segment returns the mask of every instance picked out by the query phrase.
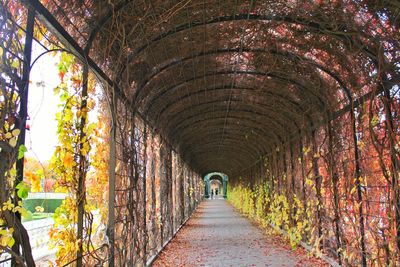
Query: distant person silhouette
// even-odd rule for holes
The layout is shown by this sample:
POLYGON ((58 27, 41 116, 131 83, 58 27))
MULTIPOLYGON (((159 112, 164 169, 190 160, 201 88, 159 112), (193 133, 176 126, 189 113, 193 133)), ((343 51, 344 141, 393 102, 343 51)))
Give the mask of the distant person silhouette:
POLYGON ((217 197, 218 193, 218 189, 215 189, 215 194, 217 197))
POLYGON ((214 190, 212 188, 211 193, 211 199, 213 199, 214 194, 214 190))

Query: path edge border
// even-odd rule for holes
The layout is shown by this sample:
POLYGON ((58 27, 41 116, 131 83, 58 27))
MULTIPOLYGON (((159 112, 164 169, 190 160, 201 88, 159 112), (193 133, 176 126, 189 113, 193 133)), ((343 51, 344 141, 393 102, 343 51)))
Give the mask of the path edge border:
MULTIPOLYGON (((255 223, 257 228, 261 230, 263 230, 263 228, 269 227, 275 230, 278 230, 283 236, 287 237, 289 236, 287 232, 285 230, 277 228, 271 223, 269 223, 265 226, 262 226, 259 222, 243 213, 238 209, 228 200, 227 201, 232 208, 239 214, 243 217, 255 223)), ((321 259, 332 266, 333 267, 341 267, 341 265, 335 260, 322 253, 318 255, 317 255, 312 251, 312 247, 301 240, 299 243, 303 248, 316 257, 321 259)))
POLYGON ((146 267, 151 267, 152 265, 159 256, 160 254, 166 247, 175 237, 180 230, 185 226, 189 219, 191 219, 193 214, 196 212, 200 204, 204 201, 204 199, 198 203, 197 204, 195 208, 185 220, 176 230, 172 236, 165 242, 157 252, 157 253, 150 258, 146 261, 146 267))

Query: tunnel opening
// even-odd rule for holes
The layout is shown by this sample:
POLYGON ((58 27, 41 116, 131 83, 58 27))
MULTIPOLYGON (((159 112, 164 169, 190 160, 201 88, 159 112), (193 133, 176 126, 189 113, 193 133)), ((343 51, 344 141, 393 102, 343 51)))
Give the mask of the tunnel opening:
POLYGON ((216 195, 215 190, 216 188, 218 191, 218 195, 222 195, 224 197, 222 198, 227 198, 228 190, 228 181, 229 179, 227 175, 223 173, 219 172, 211 172, 204 176, 204 182, 205 186, 204 193, 204 197, 208 199, 213 198, 214 195, 216 195))

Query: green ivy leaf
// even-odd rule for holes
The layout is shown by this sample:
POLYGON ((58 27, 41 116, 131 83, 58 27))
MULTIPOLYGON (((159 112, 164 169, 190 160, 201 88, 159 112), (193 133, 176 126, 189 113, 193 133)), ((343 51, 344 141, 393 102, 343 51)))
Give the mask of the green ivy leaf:
POLYGON ((19 146, 18 153, 18 159, 22 159, 24 156, 25 152, 26 152, 28 151, 25 145, 23 145, 23 144, 19 146))
POLYGON ((22 181, 23 182, 21 182, 15 187, 18 191, 17 192, 18 197, 21 197, 19 198, 24 199, 28 197, 28 194, 30 190, 30 188, 28 184, 22 181))

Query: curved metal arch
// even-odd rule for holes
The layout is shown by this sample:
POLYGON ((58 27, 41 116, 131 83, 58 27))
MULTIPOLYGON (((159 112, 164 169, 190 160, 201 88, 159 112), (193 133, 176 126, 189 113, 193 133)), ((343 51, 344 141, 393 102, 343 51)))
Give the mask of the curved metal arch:
MULTIPOLYGON (((208 154, 214 152, 210 150, 208 151, 201 151, 196 154, 201 155, 201 158, 195 159, 203 173, 206 173, 210 171, 207 169, 223 169, 219 167, 210 167, 215 164, 219 165, 221 164, 216 162, 223 162, 224 167, 228 164, 231 164, 236 167, 241 166, 244 168, 248 163, 244 161, 237 157, 229 156, 229 159, 220 156, 215 158, 211 158, 206 156, 204 158, 203 154, 208 154)), ((241 151, 237 151, 231 150, 227 155, 233 155, 232 153, 236 154, 241 153, 243 152, 241 151)), ((225 169, 224 172, 226 172, 225 169)))
MULTIPOLYGON (((201 176, 205 177, 207 174, 211 173, 216 172, 215 169, 210 170, 212 169, 206 171, 202 173, 201 172, 201 176)), ((226 175, 228 178, 229 181, 229 176, 227 173, 226 175)), ((224 174, 226 173, 224 172, 223 172, 224 174)))
MULTIPOLYGON (((236 120, 236 118, 234 117, 219 117, 217 118, 210 118, 202 120, 195 122, 189 126, 175 132, 175 135, 171 135, 172 141, 175 141, 180 140, 180 137, 187 132, 190 132, 192 128, 196 128, 197 129, 203 125, 207 126, 220 127, 221 123, 220 124, 221 121, 230 120, 236 120), (181 134, 176 134, 176 132, 178 132, 181 134)), ((231 123, 231 127, 248 127, 248 129, 257 129, 256 127, 258 121, 253 120, 251 121, 243 119, 239 125, 235 123, 231 123)), ((269 129, 265 126, 262 127, 264 128, 257 128, 261 129, 265 136, 267 136, 273 140, 276 140, 277 143, 281 141, 282 141, 282 139, 280 135, 273 130, 269 131, 266 130, 269 129)), ((271 126, 270 124, 269 128, 273 128, 272 124, 271 126)), ((203 129, 207 129, 209 128, 205 128, 203 129)), ((242 133, 246 134, 246 132, 242 133)))
MULTIPOLYGON (((247 118, 242 117, 238 117, 230 115, 229 117, 223 116, 215 118, 206 118, 194 122, 189 125, 183 126, 178 129, 173 131, 170 135, 173 141, 177 142, 182 134, 177 134, 177 132, 184 133, 192 131, 192 128, 204 126, 221 127, 221 123, 226 120, 230 121, 234 121, 230 123, 231 127, 237 127, 237 122, 234 120, 241 119, 240 127, 245 126, 250 129, 257 128, 257 125, 263 125, 263 127, 258 127, 265 132, 265 134, 272 138, 277 143, 283 142, 282 136, 284 136, 285 130, 288 129, 282 126, 278 128, 276 127, 278 123, 271 121, 269 123, 264 123, 261 121, 256 120, 252 120, 247 117, 247 118), (271 129, 271 132, 266 130, 271 129)), ((294 130, 299 130, 298 125, 293 125, 294 130)))
MULTIPOLYGON (((189 108, 193 110, 193 107, 197 107, 202 106, 206 104, 211 104, 223 102, 228 101, 239 103, 243 103, 243 105, 248 105, 249 107, 250 103, 239 100, 231 99, 219 99, 212 101, 202 102, 193 106, 193 105, 189 107, 185 107, 186 105, 191 103, 184 103, 186 104, 183 109, 180 109, 179 114, 185 113, 189 108)), ((288 103, 297 108, 293 109, 297 112, 288 112, 290 113, 298 115, 298 112, 302 112, 305 116, 306 112, 301 109, 301 105, 294 101, 282 101, 282 103, 286 105, 288 103)), ((157 112, 158 113, 157 117, 159 121, 161 115, 168 114, 168 110, 178 103, 182 104, 182 102, 177 102, 175 101, 168 106, 163 108, 161 111, 157 112)), ((263 107, 267 107, 269 108, 270 107, 262 104, 265 104, 261 102, 257 102, 255 103, 251 103, 251 106, 263 107)), ((283 96, 280 98, 285 99, 283 96)), ((274 96, 278 96, 276 93, 274 96)), ((221 95, 222 98, 225 95, 221 95)), ((268 109, 266 110, 270 110, 272 109, 268 109)), ((145 114, 148 115, 150 114, 145 114)))
MULTIPOLYGON (((246 134, 239 128, 235 127, 230 129, 230 134, 226 134, 225 138, 229 138, 230 140, 234 140, 238 142, 244 142, 245 140, 249 143, 253 143, 254 139, 257 138, 264 144, 271 144, 267 141, 272 137, 266 134, 264 136, 263 131, 252 129, 254 131, 247 135, 251 137, 246 138, 246 134)), ((200 145, 205 145, 208 143, 203 140, 213 140, 213 136, 218 138, 221 133, 221 128, 216 127, 211 130, 205 130, 203 135, 199 132, 197 135, 187 136, 192 133, 186 133, 179 138, 188 142, 182 142, 187 146, 192 146, 193 143, 196 143, 200 145)))
MULTIPOLYGON (((224 71, 210 72, 203 75, 199 76, 192 77, 169 87, 160 94, 158 94, 153 98, 160 98, 167 92, 173 90, 177 90, 177 88, 182 86, 187 83, 200 79, 203 79, 207 77, 211 76, 215 77, 219 75, 251 75, 267 77, 285 82, 294 85, 296 89, 302 89, 308 92, 316 98, 322 107, 326 106, 327 104, 322 97, 317 95, 310 89, 308 87, 293 79, 288 78, 279 76, 272 73, 268 73, 259 71, 241 70, 240 71, 234 70, 226 70, 224 71)), ((142 90, 136 90, 134 99, 136 103, 138 103, 139 95, 142 90)), ((148 114, 144 113, 145 117, 148 114)))
POLYGON ((86 43, 84 50, 85 53, 89 54, 91 48, 94 40, 99 32, 108 21, 113 17, 112 14, 118 12, 123 8, 129 4, 133 2, 133 0, 123 0, 116 5, 111 8, 113 9, 109 9, 107 13, 99 19, 97 24, 96 25, 92 30, 89 35, 89 37, 86 43))
POLYGON ((211 172, 216 169, 223 169, 220 167, 224 167, 223 171, 229 176, 229 172, 226 170, 233 169, 242 169, 247 167, 243 164, 243 161, 241 161, 235 158, 231 158, 229 162, 224 163, 223 166, 219 163, 213 162, 208 161, 210 160, 201 160, 198 165, 200 170, 201 170, 201 173, 207 173, 211 172))
MULTIPOLYGON (((269 114, 276 114, 278 111, 268 106, 252 103, 251 105, 246 103, 242 104, 243 102, 239 100, 230 100, 235 103, 235 102, 244 106, 252 107, 256 106, 266 112, 264 113, 253 111, 250 109, 246 109, 245 112, 250 113, 256 114, 261 117, 268 119, 268 121, 273 123, 275 126, 279 126, 279 129, 284 129, 283 123, 279 123, 283 120, 278 120, 269 114)), ((187 121, 187 117, 183 118, 177 114, 173 119, 165 120, 164 127, 165 125, 165 130, 173 128, 173 136, 176 131, 184 129, 188 126, 186 122, 187 121), (187 126, 181 126, 182 124, 187 126)), ((225 109, 221 108, 215 109, 213 106, 212 112, 226 112, 226 106, 225 109)), ((195 117, 200 116, 205 114, 203 113, 197 113, 190 116, 189 117, 195 117)), ((230 112, 238 113, 240 110, 231 108, 230 112)), ((291 114, 296 114, 296 109, 292 112, 285 112, 291 114)), ((297 126, 297 122, 294 122, 296 128, 300 128, 298 124, 297 126)), ((193 108, 192 110, 189 106, 186 110, 190 109, 193 113, 193 108)), ((183 110, 180 114, 186 114, 183 110)), ((225 101, 221 101, 215 100, 221 103, 225 101)), ((239 109, 243 111, 245 109, 239 109)), ((198 106, 200 105, 195 105, 198 106)), ((298 113, 301 114, 303 113, 298 113)))
POLYGON ((193 162, 196 167, 201 173, 205 173, 210 170, 221 169, 227 173, 232 172, 232 170, 238 171, 246 168, 250 164, 259 159, 248 156, 245 151, 239 150, 231 150, 229 151, 225 151, 223 155, 218 157, 210 158, 207 156, 214 151, 199 151, 196 153, 202 157, 200 158, 193 158, 193 162), (240 159, 238 155, 242 155, 240 156, 246 158, 246 160, 240 159))
MULTIPOLYGON (((241 120, 241 126, 244 123, 249 121, 249 118, 242 117, 229 115, 230 116, 224 116, 207 118, 199 119, 190 123, 175 129, 174 130, 171 135, 170 135, 173 140, 175 135, 175 133, 180 131, 184 131, 188 128, 193 127, 199 127, 203 124, 210 124, 217 120, 223 120, 227 119, 232 120, 241 120)), ((277 134, 283 132, 284 127, 282 126, 278 132, 278 133, 274 133, 277 131, 270 131, 270 132, 274 137, 274 139, 276 139, 282 142, 282 140, 279 134, 277 134)), ((276 127, 272 124, 277 124, 273 121, 269 121, 272 125, 266 124, 262 122, 257 121, 253 120, 252 123, 258 122, 257 126, 258 125, 264 125, 269 125, 269 127, 276 127)), ((236 125, 236 123, 233 124, 236 125)))
MULTIPOLYGON (((212 133, 218 132, 214 129, 218 129, 222 130, 220 121, 226 119, 222 117, 217 118, 211 118, 197 123, 195 122, 192 127, 188 127, 183 130, 179 131, 173 136, 170 137, 173 139, 177 139, 182 140, 186 134, 191 134, 197 131, 210 132, 214 132, 212 133), (204 126, 203 128, 199 129, 200 126, 204 126)), ((250 120, 243 120, 240 124, 234 123, 231 124, 228 130, 234 131, 238 132, 239 129, 242 129, 243 136, 249 135, 249 131, 253 131, 252 134, 258 133, 269 138, 273 138, 274 141, 276 136, 271 135, 268 129, 272 127, 271 125, 261 127, 257 127, 257 123, 258 121, 248 119, 250 120)), ((237 119, 229 117, 225 120, 235 120, 237 119)))
POLYGON ((229 175, 230 173, 234 173, 235 172, 231 170, 243 169, 246 168, 242 161, 233 158, 228 162, 223 162, 219 160, 215 162, 208 161, 210 160, 199 161, 199 169, 200 169, 202 173, 206 173, 216 169, 221 169, 226 173, 229 175))
POLYGON ((156 77, 161 74, 168 69, 176 66, 186 62, 187 61, 211 55, 215 55, 233 53, 242 53, 246 52, 253 53, 267 53, 279 55, 283 56, 285 58, 294 58, 295 54, 291 57, 285 57, 290 54, 285 55, 284 53, 280 53, 274 48, 268 50, 260 48, 224 48, 220 49, 206 51, 202 50, 201 52, 185 57, 176 59, 160 68, 158 68, 143 81, 142 87, 146 87, 149 82, 156 77))
MULTIPOLYGON (((248 147, 240 146, 223 146, 221 147, 217 150, 212 150, 210 149, 213 147, 209 147, 200 146, 195 149, 191 155, 196 158, 203 158, 211 160, 216 160, 216 158, 221 158, 220 154, 228 155, 232 154, 238 155, 240 152, 242 156, 244 153, 246 156, 247 161, 252 162, 262 155, 256 155, 251 151, 248 150, 248 147), (210 157, 210 154, 205 157, 201 155, 209 153, 214 152, 217 153, 219 152, 220 155, 216 157, 210 157), (225 153, 228 152, 230 153, 225 153)), ((228 161, 232 159, 226 159, 228 161)), ((215 147, 218 145, 214 145, 216 146, 212 146, 215 147)))
MULTIPOLYGON (((272 144, 274 143, 268 140, 273 140, 270 135, 266 134, 262 134, 266 131, 256 131, 253 127, 253 131, 248 133, 242 131, 240 127, 233 127, 229 129, 229 134, 226 134, 227 138, 240 142, 246 142, 251 143, 258 140, 263 141, 262 144, 272 144)), ((189 136, 192 133, 185 133, 181 138, 188 142, 183 142, 183 146, 195 144, 204 145, 208 143, 204 140, 214 140, 214 137, 219 137, 221 133, 222 129, 217 127, 213 127, 203 131, 202 134, 200 129, 198 134, 189 136)))
MULTIPOLYGON (((242 165, 245 166, 250 162, 256 160, 256 156, 254 154, 250 154, 247 150, 245 150, 235 147, 231 147, 229 148, 225 146, 220 148, 218 156, 218 150, 214 149, 206 148, 208 149, 204 149, 199 148, 193 155, 191 155, 192 162, 200 163, 197 165, 200 166, 204 162, 209 162, 213 164, 217 162, 229 162, 227 163, 235 162, 234 166, 242 165), (210 153, 215 155, 214 157, 210 157, 210 153), (236 155, 244 156, 245 161, 244 159, 236 155)), ((201 172, 205 173, 204 169, 211 167, 209 166, 202 166, 200 173, 201 172)), ((223 168, 217 168, 213 167, 212 169, 222 169, 223 168)))
MULTIPOLYGON (((242 143, 238 142, 238 139, 234 139, 230 138, 228 139, 227 139, 225 144, 221 145, 218 140, 214 140, 214 142, 211 142, 211 141, 206 144, 197 146, 189 146, 189 145, 181 149, 182 153, 186 155, 191 155, 195 157, 199 155, 196 155, 198 150, 205 149, 210 149, 216 147, 218 147, 218 157, 221 153, 220 149, 223 147, 229 146, 233 146, 237 148, 238 149, 245 150, 256 158, 266 153, 267 149, 258 148, 257 146, 252 146, 252 147, 242 143)), ((214 157, 209 155, 208 157, 212 158, 214 157)))
MULTIPOLYGON (((222 117, 205 117, 209 114, 226 113, 226 107, 221 108, 213 108, 213 110, 200 111, 197 113, 189 116, 182 119, 186 124, 178 124, 178 127, 173 127, 174 131, 173 129, 172 134, 176 131, 180 130, 181 126, 184 129, 190 125, 190 123, 200 123, 206 121, 210 119, 221 119, 226 117, 225 115, 222 117)), ((254 114, 258 116, 263 117, 264 122, 266 118, 268 123, 273 124, 272 126, 276 128, 277 125, 279 129, 286 129, 284 125, 275 120, 267 114, 260 113, 249 109, 237 109, 229 111, 229 118, 241 120, 245 120, 249 117, 254 114), (248 116, 235 116, 231 115, 237 113, 245 113, 250 115, 248 116)), ((172 133, 167 130, 166 129, 167 133, 172 133)))
POLYGON ((243 162, 234 158, 232 158, 228 161, 224 161, 220 160, 213 162, 208 160, 200 161, 199 160, 198 168, 200 171, 200 173, 206 173, 216 169, 221 169, 226 173, 229 175, 233 173, 237 172, 246 168, 247 167, 243 164, 248 164, 248 162, 243 162))
MULTIPOLYGON (((303 18, 293 18, 289 16, 265 15, 252 14, 240 13, 242 14, 229 15, 217 17, 207 21, 198 21, 186 23, 176 26, 174 28, 162 33, 150 40, 150 42, 139 47, 130 53, 127 57, 127 62, 131 62, 133 58, 145 50, 154 43, 158 42, 167 37, 186 30, 208 25, 213 24, 225 22, 234 22, 243 20, 252 21, 270 21, 285 22, 291 24, 295 24, 304 26, 312 29, 317 30, 323 33, 321 30, 325 29, 329 32, 328 36, 336 36, 340 38, 345 41, 355 42, 347 39, 346 36, 336 33, 337 31, 328 27, 322 27, 319 23, 307 20, 303 18)), ((367 54, 373 58, 375 58, 374 54, 366 47, 363 47, 363 49, 367 54)))
MULTIPOLYGON (((196 151, 201 150, 200 147, 205 150, 211 150, 219 154, 214 157, 221 156, 222 151, 220 149, 227 146, 234 146, 238 149, 244 149, 255 157, 258 157, 268 152, 268 151, 273 146, 267 145, 264 147, 258 147, 256 146, 250 147, 250 144, 240 143, 240 140, 237 138, 227 138, 222 145, 218 140, 215 139, 206 143, 201 145, 191 144, 185 145, 185 147, 180 148, 182 153, 186 155, 190 155, 193 157, 198 157, 198 155, 195 155, 196 151)), ((213 159, 213 156, 207 156, 213 159)))
MULTIPOLYGON (((253 162, 258 159, 256 155, 251 151, 250 151, 244 147, 231 147, 223 146, 217 150, 214 150, 209 147, 197 147, 194 153, 190 154, 190 159, 195 162, 199 163, 207 161, 210 161, 214 163, 218 161, 222 161, 229 162, 235 160, 242 165, 245 166, 249 164, 249 162, 253 162), (240 155, 247 160, 234 155, 240 155), (216 156, 211 156, 214 154, 216 156), (219 155, 216 154, 219 153, 219 155)), ((199 172, 204 172, 203 170, 199 172)), ((185 155, 187 154, 182 154, 185 155)))
MULTIPOLYGON (((226 85, 223 87, 218 86, 210 88, 205 88, 187 93, 176 98, 169 102, 163 101, 161 102, 164 104, 166 103, 159 113, 163 113, 171 107, 177 103, 186 99, 189 99, 199 94, 206 93, 214 93, 220 91, 227 90, 231 92, 236 91, 240 92, 243 91, 254 91, 255 95, 253 96, 260 96, 264 97, 268 96, 280 99, 284 103, 289 103, 301 112, 305 113, 300 104, 294 100, 292 100, 290 96, 285 96, 278 93, 267 90, 260 91, 256 91, 256 88, 252 88, 247 86, 245 86, 226 85)), ((154 106, 159 106, 154 104, 148 107, 148 109, 143 112, 147 115, 150 113, 150 109, 154 106)), ((252 96, 251 93, 247 95, 252 96)))
POLYGON ((188 149, 187 145, 182 151, 186 155, 190 154, 195 157, 198 156, 197 151, 206 150, 214 151, 217 152, 222 148, 224 147, 225 149, 229 148, 236 149, 241 149, 247 151, 252 157, 256 157, 261 156, 263 152, 260 152, 264 149, 259 149, 261 148, 255 146, 251 147, 246 144, 242 142, 238 142, 242 139, 234 137, 231 137, 227 139, 227 143, 223 144, 220 143, 220 139, 213 139, 201 145, 197 145, 190 147, 190 151, 189 151, 185 149, 188 149), (231 145, 231 144, 236 144, 232 146, 231 145))
POLYGON ((170 68, 183 63, 186 61, 209 55, 216 55, 226 53, 241 53, 245 52, 250 53, 261 53, 277 55, 296 61, 300 60, 307 63, 324 72, 338 82, 345 94, 349 101, 352 99, 348 97, 351 96, 351 92, 345 85, 338 75, 334 73, 325 67, 319 64, 312 60, 288 51, 279 51, 275 48, 268 49, 262 48, 224 48, 222 49, 213 50, 207 51, 202 51, 196 54, 191 55, 186 57, 174 60, 160 68, 157 68, 150 76, 146 78, 142 86, 142 87, 146 87, 147 83, 160 74, 164 71, 170 68))
POLYGON ((216 171, 208 173, 205 175, 201 175, 205 177, 203 179, 205 182, 208 178, 209 179, 214 176, 219 176, 223 181, 227 181, 229 180, 228 175, 224 174, 226 173, 219 172, 214 172, 216 171))
MULTIPOLYGON (((326 107, 325 105, 327 104, 324 103, 319 99, 322 103, 323 106, 326 107)), ((159 113, 163 114, 166 110, 164 110, 166 109, 162 110, 163 111, 159 113)), ((146 116, 148 115, 147 113, 146 116)))
POLYGON ((223 181, 221 176, 217 175, 214 175, 210 177, 210 182, 216 180, 220 185, 221 183, 221 186, 223 181))
MULTIPOLYGON (((257 103, 257 105, 256 106, 253 102, 252 104, 252 108, 256 107, 260 109, 265 111, 266 113, 271 112, 276 115, 280 117, 282 116, 286 117, 283 121, 288 122, 286 121, 291 121, 295 126, 295 128, 299 129, 299 126, 296 121, 293 121, 293 117, 291 117, 286 114, 287 110, 284 111, 286 112, 279 112, 267 106, 261 105, 263 103, 257 103)), ((209 105, 217 103, 227 102, 229 99, 224 100, 222 98, 221 100, 217 100, 205 102, 202 103, 195 106, 202 106, 209 105)), ((249 106, 250 105, 242 101, 234 100, 230 99, 231 102, 236 102, 241 103, 247 106, 249 106)), ((188 106, 190 107, 186 107, 178 113, 184 113, 184 112, 192 107, 188 106)), ((163 118, 159 117, 156 121, 160 121, 163 118)), ((297 113, 293 113, 293 114, 298 115, 297 113)), ((165 114, 166 113, 162 114, 165 115, 165 114)), ((167 121, 169 120, 164 120, 167 121)))
POLYGON ((235 149, 245 150, 248 152, 247 159, 251 154, 253 159, 257 159, 268 151, 269 147, 264 148, 250 147, 244 144, 239 145, 237 139, 227 139, 226 144, 220 145, 218 141, 211 142, 211 141, 204 145, 200 146, 189 146, 185 148, 182 152, 186 155, 190 155, 194 158, 198 158, 201 156, 196 152, 205 150, 208 151, 213 151, 214 155, 207 155, 207 159, 208 158, 212 160, 217 157, 219 157, 224 154, 221 148, 229 147, 232 146, 237 148, 235 149), (190 149, 190 153, 186 152, 190 149))

